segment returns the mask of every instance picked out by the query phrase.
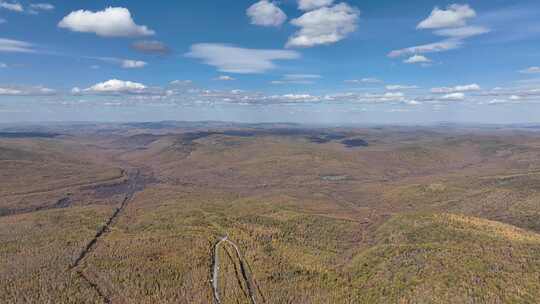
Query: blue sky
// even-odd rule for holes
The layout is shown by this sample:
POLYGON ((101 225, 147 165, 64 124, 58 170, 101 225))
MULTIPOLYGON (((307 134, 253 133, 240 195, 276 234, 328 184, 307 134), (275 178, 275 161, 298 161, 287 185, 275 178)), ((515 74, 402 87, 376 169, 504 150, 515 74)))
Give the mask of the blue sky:
POLYGON ((479 0, 468 2, 440 1, 334 1, 330 0, 234 1, 12 1, 0 0, 0 122, 51 121, 115 121, 188 120, 280 121, 338 123, 425 123, 441 121, 504 123, 513 122, 538 122, 540 112, 540 3, 533 1, 479 0))

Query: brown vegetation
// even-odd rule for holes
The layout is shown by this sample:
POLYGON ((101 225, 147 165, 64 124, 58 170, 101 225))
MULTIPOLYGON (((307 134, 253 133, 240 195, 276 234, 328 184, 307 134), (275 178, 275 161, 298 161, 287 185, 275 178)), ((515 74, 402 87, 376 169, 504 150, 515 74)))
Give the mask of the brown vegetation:
POLYGON ((246 126, 224 125, 214 128, 201 124, 176 126, 172 123, 157 127, 151 124, 94 126, 72 130, 56 126, 50 132, 65 135, 48 138, 0 138, 0 303, 210 303, 214 300, 211 287, 212 248, 221 237, 228 236, 241 249, 244 266, 231 245, 220 246, 220 291, 222 303, 250 303, 248 282, 242 277, 242 267, 249 267, 247 274, 256 286, 256 303, 534 303, 540 294, 540 134, 518 130, 385 128, 363 129, 307 129, 290 126, 246 126), (347 147, 352 139, 363 144, 359 147, 347 147), (141 172, 134 181, 132 172, 141 172))

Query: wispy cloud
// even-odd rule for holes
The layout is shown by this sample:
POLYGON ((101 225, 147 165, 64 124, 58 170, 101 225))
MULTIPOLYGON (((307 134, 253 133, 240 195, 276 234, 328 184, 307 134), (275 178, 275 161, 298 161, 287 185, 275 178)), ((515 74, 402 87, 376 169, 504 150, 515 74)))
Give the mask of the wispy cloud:
POLYGON ((453 39, 444 40, 444 41, 416 46, 406 48, 397 50, 390 52, 388 56, 392 58, 400 57, 405 55, 409 55, 429 53, 443 52, 460 48, 463 44, 463 40, 453 39))
POLYGON ((311 84, 315 83, 315 81, 322 78, 322 76, 317 74, 285 74, 281 79, 277 80, 271 81, 272 84, 311 84))
POLYGON ((7 96, 42 96, 55 95, 56 91, 52 89, 42 86, 0 86, 0 95, 7 96))
POLYGON ((371 77, 365 77, 367 78, 355 79, 345 80, 344 82, 352 84, 378 84, 383 83, 383 81, 377 78, 371 77))
POLYGON ((525 74, 540 74, 540 67, 538 66, 534 66, 527 68, 520 71, 520 73, 525 74))
POLYGON ((16 2, 8 2, 0 0, 0 8, 16 12, 24 12, 24 8, 23 7, 20 3, 16 2))
MULTIPOLYGON (((435 7, 429 16, 417 25, 417 29, 422 30, 434 30, 434 34, 440 36, 448 37, 447 39, 437 42, 419 45, 391 51, 388 56, 392 58, 430 53, 444 52, 461 48, 464 44, 465 39, 475 36, 485 34, 490 32, 489 28, 482 26, 470 26, 466 23, 477 16, 476 11, 468 5, 453 4, 444 9, 435 7)), ((413 63, 406 61, 404 63, 413 63)))
POLYGON ((256 49, 243 48, 225 44, 213 43, 192 44, 191 51, 184 55, 190 58, 200 59, 206 64, 216 67, 219 71, 229 73, 250 74, 263 73, 269 70, 276 68, 274 61, 281 60, 290 60, 300 58, 300 53, 288 50, 256 49))
POLYGON ((232 81, 236 80, 236 79, 230 76, 226 75, 221 75, 216 78, 213 80, 224 81, 232 81))
POLYGON ((419 87, 415 85, 387 85, 385 88, 388 90, 392 91, 399 90, 405 90, 418 89, 419 87))
POLYGON ((85 58, 94 60, 98 60, 104 62, 113 64, 125 69, 133 69, 142 68, 148 65, 148 63, 144 61, 131 59, 126 59, 111 57, 83 57, 85 58))
POLYGON ((28 42, 17 40, 12 39, 0 38, 0 52, 26 53, 35 53, 36 51, 33 44, 32 44, 28 42))
POLYGON ((452 87, 442 87, 432 88, 431 91, 432 93, 443 94, 461 92, 480 91, 481 87, 477 84, 470 84, 466 85, 460 85, 452 87))

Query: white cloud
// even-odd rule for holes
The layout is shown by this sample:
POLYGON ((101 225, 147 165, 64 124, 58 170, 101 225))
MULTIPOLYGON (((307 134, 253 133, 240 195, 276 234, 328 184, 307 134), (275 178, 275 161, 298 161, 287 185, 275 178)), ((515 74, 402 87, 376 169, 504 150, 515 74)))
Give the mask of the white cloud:
POLYGON ((3 18, 0 18, 0 24, 8 23, 7 22, 7 20, 3 18))
POLYGON ((75 32, 94 33, 100 36, 107 37, 121 37, 144 36, 155 35, 154 31, 145 26, 137 25, 132 18, 131 14, 128 9, 120 7, 109 7, 104 10, 95 12, 84 10, 75 11, 64 17, 57 25, 61 28, 65 28, 75 32))
POLYGON ((287 74, 283 76, 281 80, 279 80, 271 81, 271 84, 313 84, 315 80, 322 78, 322 76, 317 74, 287 74))
POLYGON ((460 93, 453 93, 447 94, 441 97, 440 99, 444 100, 448 100, 457 101, 464 100, 466 94, 458 92, 460 93))
POLYGON ((0 52, 12 52, 27 53, 31 53, 35 52, 35 51, 32 44, 27 42, 16 40, 10 39, 0 38, 0 52))
POLYGON ((28 12, 31 14, 38 14, 43 11, 51 11, 55 9, 55 6, 49 3, 33 3, 35 4, 30 4, 29 7, 28 12))
POLYGON ((54 5, 47 3, 36 3, 34 4, 30 4, 30 8, 36 10, 42 10, 47 11, 54 10, 54 5))
POLYGON ((414 55, 408 58, 409 59, 404 60, 404 63, 410 64, 423 63, 431 63, 431 60, 428 58, 422 55, 414 55))
POLYGON ((536 74, 540 73, 540 66, 533 66, 526 69, 520 71, 520 73, 527 74, 536 74))
POLYGON ((345 80, 346 83, 359 84, 373 84, 382 83, 383 81, 379 79, 371 77, 367 78, 357 79, 348 80, 345 80))
POLYGON ((121 65, 123 69, 124 68, 129 69, 140 68, 144 67, 148 64, 147 63, 143 61, 133 60, 123 60, 121 65))
POLYGON ((286 99, 298 101, 296 100, 302 100, 309 101, 318 100, 318 98, 309 94, 285 94, 280 97, 286 99))
POLYGON ((131 94, 143 93, 147 88, 144 84, 140 83, 115 79, 112 79, 101 83, 98 83, 88 88, 83 90, 83 92, 90 93, 133 93, 131 94))
POLYGON ((250 17, 251 23, 255 25, 266 26, 280 26, 286 21, 287 17, 285 13, 273 2, 269 2, 268 0, 262 0, 250 6, 246 11, 246 14, 250 17))
POLYGON ((419 23, 417 27, 419 29, 434 29, 465 26, 467 19, 476 17, 476 12, 468 5, 453 4, 448 6, 446 10, 435 7, 428 18, 419 23))
POLYGON ((226 75, 222 75, 216 78, 215 79, 215 80, 224 81, 231 81, 236 80, 236 79, 230 76, 226 75))
POLYGON ((298 0, 298 7, 300 10, 307 11, 315 9, 322 7, 329 6, 333 4, 334 0, 298 0))
POLYGON ((335 43, 343 39, 349 34, 353 32, 357 29, 357 24, 360 12, 357 8, 352 7, 345 3, 341 3, 331 7, 324 7, 311 11, 305 13, 298 18, 292 20, 291 24, 300 28, 297 32, 290 37, 286 45, 288 47, 312 47, 318 45, 323 45, 335 43))
POLYGON ((297 80, 314 79, 318 79, 322 78, 322 76, 317 74, 287 74, 282 77, 286 80, 297 80))
POLYGON ((388 100, 399 100, 405 96, 402 92, 388 92, 383 95, 383 98, 386 98, 388 100))
POLYGON ((331 95, 325 95, 324 100, 340 102, 351 102, 367 104, 400 104, 413 106, 421 103, 413 99, 408 98, 404 93, 400 92, 387 92, 383 94, 365 93, 366 94, 349 93, 339 93, 331 95))
POLYGON ((274 61, 279 60, 290 60, 299 58, 300 54, 294 51, 284 50, 250 49, 237 47, 224 44, 208 43, 192 44, 191 51, 185 55, 188 57, 200 59, 206 64, 216 67, 221 72, 246 74, 259 73, 263 73, 276 67, 274 61))
POLYGON ((418 86, 412 85, 387 85, 385 88, 388 90, 392 91, 399 90, 405 90, 414 89, 418 89, 418 86))
POLYGON ((0 0, 0 8, 6 9, 12 11, 19 12, 23 12, 24 10, 23 6, 19 3, 15 2, 8 2, 0 0))
MULTIPOLYGON (((131 69, 142 68, 148 65, 148 63, 144 61, 130 59, 126 59, 111 57, 85 57, 85 58, 102 61, 108 63, 114 64, 119 66, 122 68, 127 69, 131 69)), ((96 69, 101 68, 97 65, 95 65, 91 66, 92 69, 96 69)))
POLYGON ((7 64, 3 63, 0 62, 0 68, 7 68, 8 67, 7 64))
POLYGON ((490 29, 480 26, 463 26, 465 27, 453 28, 447 28, 438 30, 434 32, 436 35, 462 39, 488 33, 490 32, 490 29))
POLYGON ((0 95, 13 96, 45 96, 57 94, 55 90, 42 86, 38 86, 22 87, 15 86, 13 87, 0 87, 0 95))
POLYGON ((403 102, 405 103, 405 104, 413 106, 420 105, 421 103, 415 100, 407 100, 403 102))
POLYGON ((0 95, 22 95, 22 91, 20 90, 9 88, 4 88, 0 87, 0 95))
POLYGON ((456 49, 461 47, 463 43, 460 39, 447 39, 439 42, 422 45, 392 51, 387 55, 392 58, 408 55, 427 53, 441 52, 456 49))
POLYGON ((193 84, 193 81, 191 80, 174 80, 169 83, 169 84, 175 86, 180 86, 189 85, 193 84))
POLYGON ((506 105, 517 104, 521 103, 518 101, 521 99, 500 99, 496 98, 491 100, 486 103, 485 104, 493 106, 496 105, 506 105))
MULTIPOLYGON (((476 12, 468 5, 453 4, 444 9, 434 8, 429 17, 418 24, 417 29, 435 29, 434 34, 440 36, 448 37, 446 40, 392 51, 387 55, 393 58, 408 55, 416 55, 425 53, 442 52, 460 48, 463 44, 465 39, 490 32, 490 29, 482 26, 468 26, 467 21, 472 18, 476 17, 476 12)), ((405 63, 419 63, 414 61, 410 62, 406 59, 405 63)), ((414 56, 409 59, 414 59, 414 56)))
POLYGON ((431 91, 432 93, 443 94, 453 93, 458 92, 463 92, 478 91, 482 88, 477 84, 471 84, 467 85, 463 85, 452 87, 446 87, 432 88, 431 91))

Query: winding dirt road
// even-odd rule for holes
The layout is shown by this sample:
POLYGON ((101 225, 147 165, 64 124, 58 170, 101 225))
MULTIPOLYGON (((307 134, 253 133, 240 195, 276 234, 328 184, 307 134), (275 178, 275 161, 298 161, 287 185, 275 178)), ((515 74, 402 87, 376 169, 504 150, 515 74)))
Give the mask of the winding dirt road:
POLYGON ((248 267, 246 267, 246 263, 242 257, 241 251, 237 245, 233 242, 229 240, 227 236, 225 236, 218 241, 214 246, 213 250, 212 265, 212 286, 215 304, 221 304, 219 289, 219 273, 220 269, 219 254, 219 249, 223 244, 227 243, 233 247, 235 251, 240 267, 242 277, 247 287, 247 294, 252 304, 257 304, 255 295, 256 291, 256 287, 251 277, 248 273, 248 267))

